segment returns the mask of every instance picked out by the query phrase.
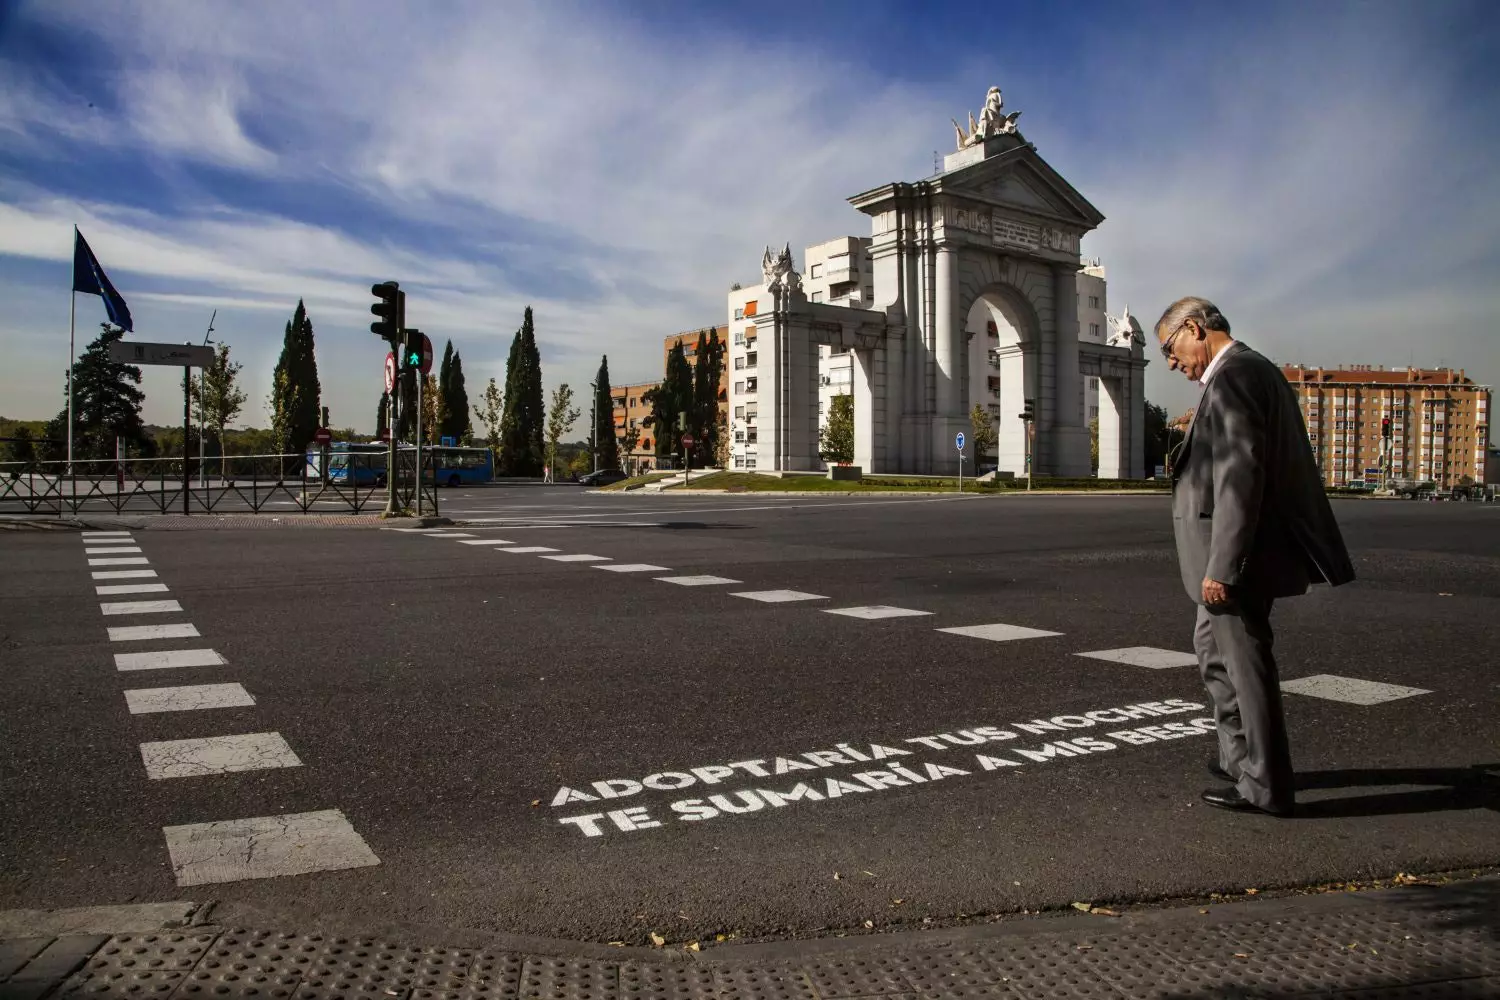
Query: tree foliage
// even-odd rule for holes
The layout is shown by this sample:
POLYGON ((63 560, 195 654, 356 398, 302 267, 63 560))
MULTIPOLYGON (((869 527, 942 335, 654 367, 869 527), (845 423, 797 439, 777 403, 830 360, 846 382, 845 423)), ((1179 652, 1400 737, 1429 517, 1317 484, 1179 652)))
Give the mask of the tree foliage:
POLYGON ((5 445, 3 461, 13 463, 24 463, 28 464, 36 461, 37 455, 32 433, 29 427, 21 426, 14 429, 5 445))
MULTIPOLYGON (((123 439, 128 450, 139 457, 155 457, 156 444, 144 427, 140 414, 144 394, 138 387, 143 377, 138 367, 117 363, 110 358, 110 345, 122 338, 123 330, 104 322, 100 334, 85 350, 72 367, 74 422, 74 455, 75 459, 110 458, 115 454, 116 438, 123 439)), ((67 406, 47 425, 46 436, 49 442, 43 449, 45 458, 65 458, 67 429, 67 406)))
POLYGON ((553 392, 547 422, 546 436, 547 444, 547 464, 556 478, 558 471, 558 446, 561 438, 579 418, 581 414, 579 409, 573 406, 574 392, 567 383, 561 383, 553 392))
POLYGON ((315 353, 313 328, 303 301, 299 300, 293 317, 286 325, 282 351, 273 374, 270 405, 272 426, 278 437, 278 448, 282 453, 299 452, 311 442, 319 425, 320 413, 320 388, 315 353))
POLYGON ((1144 452, 1147 475, 1152 474, 1157 466, 1165 466, 1169 446, 1168 415, 1166 408, 1147 401, 1145 405, 1144 426, 1144 452))
POLYGON ((976 403, 970 413, 973 453, 976 472, 981 464, 994 452, 998 439, 998 434, 993 418, 984 404, 976 403))
POLYGON ((533 310, 529 305, 524 311, 523 323, 513 339, 507 370, 500 434, 501 451, 499 459, 501 474, 515 476, 540 476, 543 457, 543 434, 545 417, 539 353, 535 340, 533 310))
POLYGON ((440 388, 445 412, 440 419, 441 436, 451 437, 457 444, 467 445, 473 442, 472 425, 469 414, 470 407, 467 393, 461 353, 455 350, 447 383, 440 388))
POLYGON ((485 432, 486 445, 491 449, 497 463, 499 457, 501 442, 500 436, 502 419, 504 414, 504 401, 502 393, 494 378, 489 378, 482 399, 482 406, 473 407, 474 414, 478 417, 485 432))
POLYGON ((832 463, 843 463, 852 462, 854 455, 854 402, 852 394, 845 393, 832 397, 827 422, 820 432, 820 456, 826 461, 832 463))
POLYGON ((189 393, 196 406, 199 425, 213 429, 215 445, 222 454, 224 434, 227 426, 239 416, 248 397, 240 387, 238 381, 243 365, 230 359, 231 346, 222 342, 216 345, 214 362, 203 369, 202 377, 189 380, 189 393))
POLYGON ((694 378, 693 371, 687 362, 682 346, 679 342, 668 353, 663 381, 658 387, 647 392, 643 398, 651 408, 651 416, 647 418, 647 425, 651 427, 655 436, 654 449, 656 456, 665 457, 680 454, 680 433, 678 429, 679 414, 686 411, 692 421, 694 378))
POLYGON ((593 445, 597 456, 598 469, 611 470, 619 468, 619 450, 614 428, 613 397, 606 355, 602 357, 595 381, 593 445))
POLYGON ((378 401, 376 418, 375 431, 376 437, 380 434, 381 430, 388 427, 389 417, 390 394, 383 391, 378 401))
POLYGON ((719 388, 724 366, 724 346, 713 330, 700 331, 695 351, 692 402, 690 409, 690 428, 695 438, 693 453, 695 464, 706 466, 715 463, 722 432, 720 422, 719 388))

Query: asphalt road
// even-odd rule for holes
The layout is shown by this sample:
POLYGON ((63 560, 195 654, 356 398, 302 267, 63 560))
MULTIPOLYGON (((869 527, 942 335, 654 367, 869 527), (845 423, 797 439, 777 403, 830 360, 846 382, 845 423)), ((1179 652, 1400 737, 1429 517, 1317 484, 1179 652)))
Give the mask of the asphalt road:
POLYGON ((1192 728, 1206 714, 1194 667, 1152 668, 1077 655, 1133 647, 1188 652, 1193 611, 1176 576, 1165 497, 821 498, 598 496, 572 487, 444 491, 445 515, 470 519, 469 539, 370 529, 134 531, 133 538, 168 593, 99 597, 77 534, 11 532, 0 537, 0 719, 0 908, 214 897, 226 919, 266 915, 301 926, 439 925, 601 941, 785 936, 1064 906, 1201 895, 1500 863, 1500 507, 1349 500, 1335 505, 1361 575, 1356 584, 1280 604, 1275 615, 1284 684, 1324 675, 1395 686, 1396 699, 1365 705, 1295 692, 1285 696, 1300 787, 1297 819, 1227 814, 1199 803, 1213 738, 1192 728), (338 809, 379 864, 274 878, 178 886, 163 828, 338 809), (300 765, 152 780, 140 745, 229 734, 277 734, 300 765), (240 683, 255 705, 131 715, 123 692, 161 686, 240 683), (123 672, 113 657, 124 650, 214 649, 225 665, 123 672), (106 627, 187 622, 202 638, 110 642, 106 627), (175 598, 182 612, 102 617, 100 602, 175 598), (870 605, 929 613, 871 620, 826 612, 870 605), (985 625, 1038 630, 999 640, 937 630, 985 625), (734 595, 779 589, 818 596, 779 604, 734 595), (687 587, 655 577, 710 574, 737 582, 687 587), (557 551, 524 553, 463 542, 498 538, 557 551), (600 569, 626 562, 665 567, 634 574, 600 569), (601 555, 608 562, 552 562, 545 555, 601 555))

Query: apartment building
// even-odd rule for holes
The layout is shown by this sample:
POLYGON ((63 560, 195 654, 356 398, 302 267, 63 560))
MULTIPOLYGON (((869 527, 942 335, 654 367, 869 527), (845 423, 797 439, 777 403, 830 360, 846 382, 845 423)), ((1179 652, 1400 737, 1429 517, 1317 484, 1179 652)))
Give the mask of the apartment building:
POLYGON ((1334 369, 1286 365, 1281 370, 1298 395, 1310 439, 1326 486, 1381 484, 1387 479, 1432 481, 1440 488, 1485 481, 1492 393, 1490 387, 1477 384, 1461 369, 1390 369, 1367 365, 1340 366, 1334 369), (1389 446, 1383 435, 1383 421, 1390 420, 1389 446))
POLYGON ((613 410, 613 420, 621 466, 624 471, 632 473, 655 468, 655 429, 646 425, 645 421, 652 409, 645 399, 645 394, 660 385, 658 381, 611 387, 613 410), (625 444, 628 429, 636 433, 635 447, 627 451, 625 444))

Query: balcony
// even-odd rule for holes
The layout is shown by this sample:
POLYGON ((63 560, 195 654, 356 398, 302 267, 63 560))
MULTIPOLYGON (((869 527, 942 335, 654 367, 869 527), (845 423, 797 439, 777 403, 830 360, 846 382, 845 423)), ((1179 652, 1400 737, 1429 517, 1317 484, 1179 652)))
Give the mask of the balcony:
POLYGON ((826 269, 822 276, 830 284, 857 282, 859 276, 858 267, 845 266, 826 269))

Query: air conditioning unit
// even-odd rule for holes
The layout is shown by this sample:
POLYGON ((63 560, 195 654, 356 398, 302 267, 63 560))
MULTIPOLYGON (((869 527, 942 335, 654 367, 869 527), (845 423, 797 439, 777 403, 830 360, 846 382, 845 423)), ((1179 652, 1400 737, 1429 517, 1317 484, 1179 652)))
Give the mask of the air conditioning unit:
POLYGON ((831 377, 826 375, 820 377, 820 386, 827 386, 831 385, 831 377))

